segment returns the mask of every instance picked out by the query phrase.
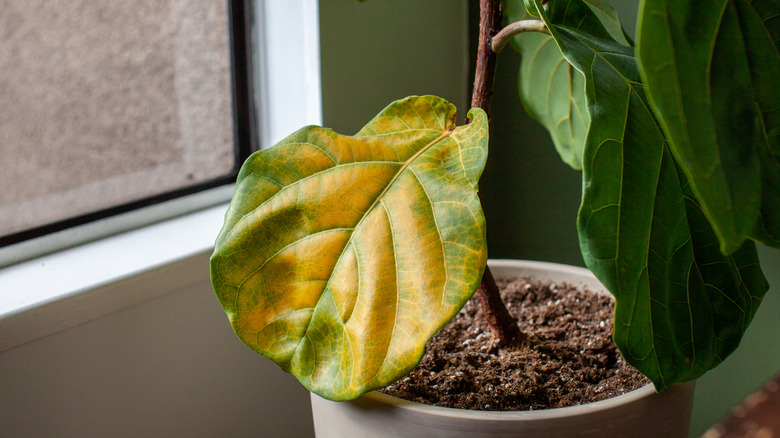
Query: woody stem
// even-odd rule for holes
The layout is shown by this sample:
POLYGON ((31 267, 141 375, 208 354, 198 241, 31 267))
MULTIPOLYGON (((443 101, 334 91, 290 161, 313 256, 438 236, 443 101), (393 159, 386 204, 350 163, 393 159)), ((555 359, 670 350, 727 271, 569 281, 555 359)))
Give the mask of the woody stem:
MULTIPOLYGON (((499 0, 480 0, 480 18, 479 43, 471 107, 479 107, 489 114, 490 104, 493 92, 493 86, 496 63, 496 53, 492 48, 492 39, 500 30, 500 25, 502 14, 499 0)), ((525 335, 521 332, 515 320, 509 313, 500 296, 499 290, 488 266, 486 266, 481 283, 476 293, 487 321, 496 339, 503 345, 517 345, 525 339, 525 335)))

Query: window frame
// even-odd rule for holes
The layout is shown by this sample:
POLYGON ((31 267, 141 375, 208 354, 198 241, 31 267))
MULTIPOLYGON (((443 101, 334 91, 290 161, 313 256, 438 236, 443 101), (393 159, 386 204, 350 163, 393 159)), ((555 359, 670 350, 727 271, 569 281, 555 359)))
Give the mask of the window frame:
MULTIPOLYGON (((0 276, 0 351, 5 350, 139 303, 195 284, 209 281, 208 260, 234 188, 233 184, 225 184, 207 190, 46 235, 0 249, 0 276)), ((254 24, 244 50, 252 50, 251 62, 239 69, 263 81, 259 87, 252 87, 249 79, 246 91, 258 113, 248 107, 243 110, 252 117, 251 122, 262 135, 251 140, 265 148, 299 126, 322 123, 320 80, 318 0, 256 0, 251 14, 241 20, 244 25, 254 24)), ((251 0, 229 0, 247 6, 251 0)), ((236 135, 255 135, 245 132, 236 135)))

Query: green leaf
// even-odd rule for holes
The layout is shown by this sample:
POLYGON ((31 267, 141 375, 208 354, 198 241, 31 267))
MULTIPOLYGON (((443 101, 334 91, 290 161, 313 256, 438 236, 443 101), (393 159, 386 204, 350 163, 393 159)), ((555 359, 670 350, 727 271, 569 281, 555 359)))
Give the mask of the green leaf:
POLYGON ((736 3, 745 34, 746 50, 750 66, 756 106, 760 113, 761 132, 766 141, 762 143, 758 152, 761 169, 762 190, 761 209, 756 227, 750 237, 768 245, 780 248, 780 87, 777 83, 780 73, 780 3, 768 1, 755 0, 749 3, 741 1, 736 3))
POLYGON ((760 152, 762 184, 762 206, 756 227, 751 235, 752 238, 769 246, 780 248, 780 159, 774 156, 765 149, 760 152))
POLYGON ((682 171, 678 170, 685 199, 686 209, 694 254, 694 262, 688 282, 689 300, 693 303, 689 314, 692 321, 691 327, 693 360, 702 362, 701 369, 705 371, 716 366, 737 347, 746 329, 752 320, 769 286, 760 267, 755 245, 752 241, 746 241, 739 249, 729 256, 725 256, 720 252, 716 235, 694 195, 682 171), (711 309, 711 313, 701 312, 700 309, 711 309))
POLYGON ((615 42, 622 45, 631 46, 631 43, 627 40, 616 11, 606 2, 602 0, 553 0, 550 5, 547 12, 550 21, 555 24, 579 30, 586 33, 592 37, 615 42))
MULTIPOLYGON (((533 17, 539 17, 534 1, 535 0, 522 0, 523 6, 524 4, 526 14, 533 17)), ((520 3, 520 0, 516 0, 511 3, 520 3)))
POLYGON ((582 150, 590 121, 586 106, 583 76, 567 62, 551 37, 542 35, 527 35, 519 45, 524 56, 518 78, 518 84, 521 100, 528 114, 539 122, 550 132, 553 143, 562 160, 574 169, 582 169, 582 150))
POLYGON ((551 31, 569 61, 585 74, 591 125, 585 145, 583 167, 583 199, 578 220, 581 247, 586 264, 616 297, 614 339, 627 361, 651 379, 659 391, 676 382, 694 379, 713 367, 735 349, 767 288, 759 267, 754 245, 749 241, 731 255, 725 256, 718 251, 718 242, 698 204, 688 190, 688 184, 678 170, 660 127, 648 105, 631 48, 609 41, 601 40, 567 27, 550 25, 551 31))
POLYGON ((454 106, 435 96, 405 98, 388 106, 355 136, 345 136, 320 127, 305 127, 270 149, 255 153, 245 162, 238 179, 237 188, 211 260, 212 284, 238 336, 253 349, 277 362, 281 368, 295 375, 309 390, 332 400, 350 399, 399 379, 419 362, 427 339, 454 316, 478 287, 486 261, 485 221, 477 195, 477 183, 485 163, 487 151, 487 115, 477 108, 469 112, 472 124, 456 128, 454 106))
MULTIPOLYGON (((567 62, 551 36, 529 32, 513 37, 512 46, 523 55, 518 81, 521 100, 528 114, 542 124, 550 133, 555 147, 564 162, 575 169, 582 169, 582 152, 590 121, 585 100, 584 77, 567 62)), ((585 29, 588 33, 628 45, 616 13, 608 4, 599 0, 583 0, 579 1, 560 1, 552 3, 549 12, 553 22, 579 29, 585 29)), ((502 4, 507 20, 513 22, 531 18, 521 0, 504 0, 502 4)))
MULTIPOLYGON (((617 12, 608 2, 601 0, 580 0, 582 4, 586 5, 590 10, 593 15, 603 27, 609 35, 609 38, 600 35, 589 31, 590 35, 604 39, 610 39, 620 44, 628 46, 633 46, 633 42, 626 33, 619 19, 617 12)), ((587 31, 589 29, 581 26, 571 26, 581 30, 587 31)), ((571 25, 570 23, 560 22, 562 24, 571 25)), ((578 1, 573 1, 570 3, 578 3, 578 1)))
POLYGON ((776 167, 780 145, 780 57, 778 53, 780 3, 775 0, 678 0, 646 0, 640 15, 637 48, 642 74, 650 101, 669 141, 673 154, 686 175, 708 219, 714 227, 724 253, 732 253, 751 235, 776 246, 780 235, 780 220, 778 216, 776 167), (762 164, 767 158, 775 162, 762 164))

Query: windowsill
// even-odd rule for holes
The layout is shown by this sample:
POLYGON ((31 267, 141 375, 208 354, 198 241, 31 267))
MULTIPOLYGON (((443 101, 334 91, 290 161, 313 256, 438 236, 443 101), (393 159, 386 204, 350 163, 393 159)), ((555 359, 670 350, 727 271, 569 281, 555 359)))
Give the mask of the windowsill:
POLYGON ((223 221, 227 204, 210 208, 14 265, 0 270, 0 352, 42 337, 83 323, 165 294, 196 284, 209 281, 208 259, 213 249, 213 245, 223 221))

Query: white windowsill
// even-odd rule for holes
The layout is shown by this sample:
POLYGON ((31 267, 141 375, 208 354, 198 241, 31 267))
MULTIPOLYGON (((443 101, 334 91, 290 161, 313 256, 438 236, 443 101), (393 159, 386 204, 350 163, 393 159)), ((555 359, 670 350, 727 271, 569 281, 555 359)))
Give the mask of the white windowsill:
POLYGON ((223 221, 227 205, 223 204, 190 214, 8 267, 0 270, 0 351, 5 350, 56 332, 100 317, 124 308, 195 284, 209 281, 208 259, 213 249, 213 245, 223 221))

